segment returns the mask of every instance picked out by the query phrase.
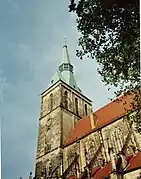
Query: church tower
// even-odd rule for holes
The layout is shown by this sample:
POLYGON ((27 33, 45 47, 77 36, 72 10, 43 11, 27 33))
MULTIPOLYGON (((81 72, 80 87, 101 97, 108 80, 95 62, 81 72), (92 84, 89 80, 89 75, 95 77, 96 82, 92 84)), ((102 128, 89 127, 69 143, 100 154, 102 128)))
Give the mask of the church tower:
POLYGON ((64 41, 63 50, 62 60, 57 70, 51 79, 49 86, 41 95, 41 110, 39 122, 38 142, 37 147, 36 163, 35 176, 36 179, 46 178, 52 175, 53 171, 58 171, 60 176, 63 169, 63 150, 62 148, 69 136, 77 121, 81 119, 82 117, 86 116, 90 113, 92 106, 91 100, 86 97, 77 85, 74 77, 74 73, 73 66, 70 61, 67 44, 64 41))

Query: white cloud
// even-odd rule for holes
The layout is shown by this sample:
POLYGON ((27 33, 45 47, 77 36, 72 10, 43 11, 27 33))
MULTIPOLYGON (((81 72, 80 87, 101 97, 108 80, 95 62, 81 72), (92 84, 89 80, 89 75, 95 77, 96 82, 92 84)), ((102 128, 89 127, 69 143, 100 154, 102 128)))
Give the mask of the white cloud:
POLYGON ((27 59, 25 58, 29 57, 30 54, 32 50, 30 46, 27 44, 25 44, 17 43, 14 42, 10 44, 10 47, 12 51, 15 55, 20 55, 22 58, 27 59))
POLYGON ((15 10, 19 10, 19 8, 18 3, 14 0, 7 0, 7 1, 14 9, 15 10))
POLYGON ((30 49, 31 49, 29 45, 25 44, 19 44, 19 46, 18 44, 19 48, 25 51, 30 51, 30 49))
POLYGON ((8 83, 5 77, 3 77, 1 68, 0 71, 0 105, 2 105, 4 101, 4 97, 3 92, 7 89, 9 84, 8 83))

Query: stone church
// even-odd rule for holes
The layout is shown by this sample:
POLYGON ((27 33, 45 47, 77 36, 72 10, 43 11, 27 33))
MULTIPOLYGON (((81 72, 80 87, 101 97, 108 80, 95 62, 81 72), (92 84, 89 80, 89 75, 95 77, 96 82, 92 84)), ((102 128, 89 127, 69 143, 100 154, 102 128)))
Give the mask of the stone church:
POLYGON ((92 110, 92 101, 85 95, 78 86, 74 77, 74 70, 70 60, 67 46, 64 42, 62 61, 57 70, 51 79, 49 86, 41 95, 41 110, 39 122, 39 127, 36 158, 35 175, 34 179, 137 179, 141 178, 141 135, 135 131, 135 125, 133 121, 136 111, 132 105, 133 99, 133 95, 124 95, 111 102, 105 106, 94 112, 92 110))

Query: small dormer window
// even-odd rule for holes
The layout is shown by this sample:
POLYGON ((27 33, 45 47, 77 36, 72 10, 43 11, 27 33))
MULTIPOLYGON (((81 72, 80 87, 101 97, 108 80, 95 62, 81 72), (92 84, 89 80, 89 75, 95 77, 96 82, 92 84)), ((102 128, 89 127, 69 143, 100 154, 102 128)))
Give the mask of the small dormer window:
POLYGON ((51 80, 51 84, 53 84, 54 80, 51 80))

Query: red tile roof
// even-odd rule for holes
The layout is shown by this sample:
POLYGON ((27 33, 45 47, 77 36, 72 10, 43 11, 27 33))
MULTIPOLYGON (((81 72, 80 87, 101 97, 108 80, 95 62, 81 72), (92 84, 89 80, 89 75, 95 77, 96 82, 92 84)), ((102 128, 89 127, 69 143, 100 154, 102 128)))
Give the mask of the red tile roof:
POLYGON ((111 163, 108 163, 108 164, 104 166, 104 167, 97 171, 93 177, 93 179, 104 179, 102 178, 106 177, 110 176, 110 174, 112 167, 111 168, 111 163))
POLYGON ((86 115, 86 117, 82 119, 78 122, 73 130, 71 135, 68 140, 67 143, 71 143, 71 141, 75 141, 73 140, 80 138, 86 134, 92 129, 91 126, 90 120, 88 115, 87 117, 86 115))
POLYGON ((141 152, 139 152, 131 158, 129 162, 129 164, 126 170, 127 172, 137 168, 141 168, 141 152))
POLYGON ((96 171, 97 173, 99 169, 100 171, 101 167, 96 167, 92 169, 92 174, 90 175, 94 176, 96 173, 96 171))
POLYGON ((105 106, 101 108, 95 112, 94 111, 94 116, 97 122, 95 127, 93 130, 91 127, 90 117, 88 116, 84 118, 79 121, 78 122, 73 130, 71 135, 68 139, 66 143, 66 145, 68 145, 74 142, 78 139, 85 136, 93 131, 101 128, 122 117, 128 113, 129 111, 133 110, 133 106, 132 105, 134 97, 133 93, 132 95, 127 95, 122 96, 111 102, 105 106))

